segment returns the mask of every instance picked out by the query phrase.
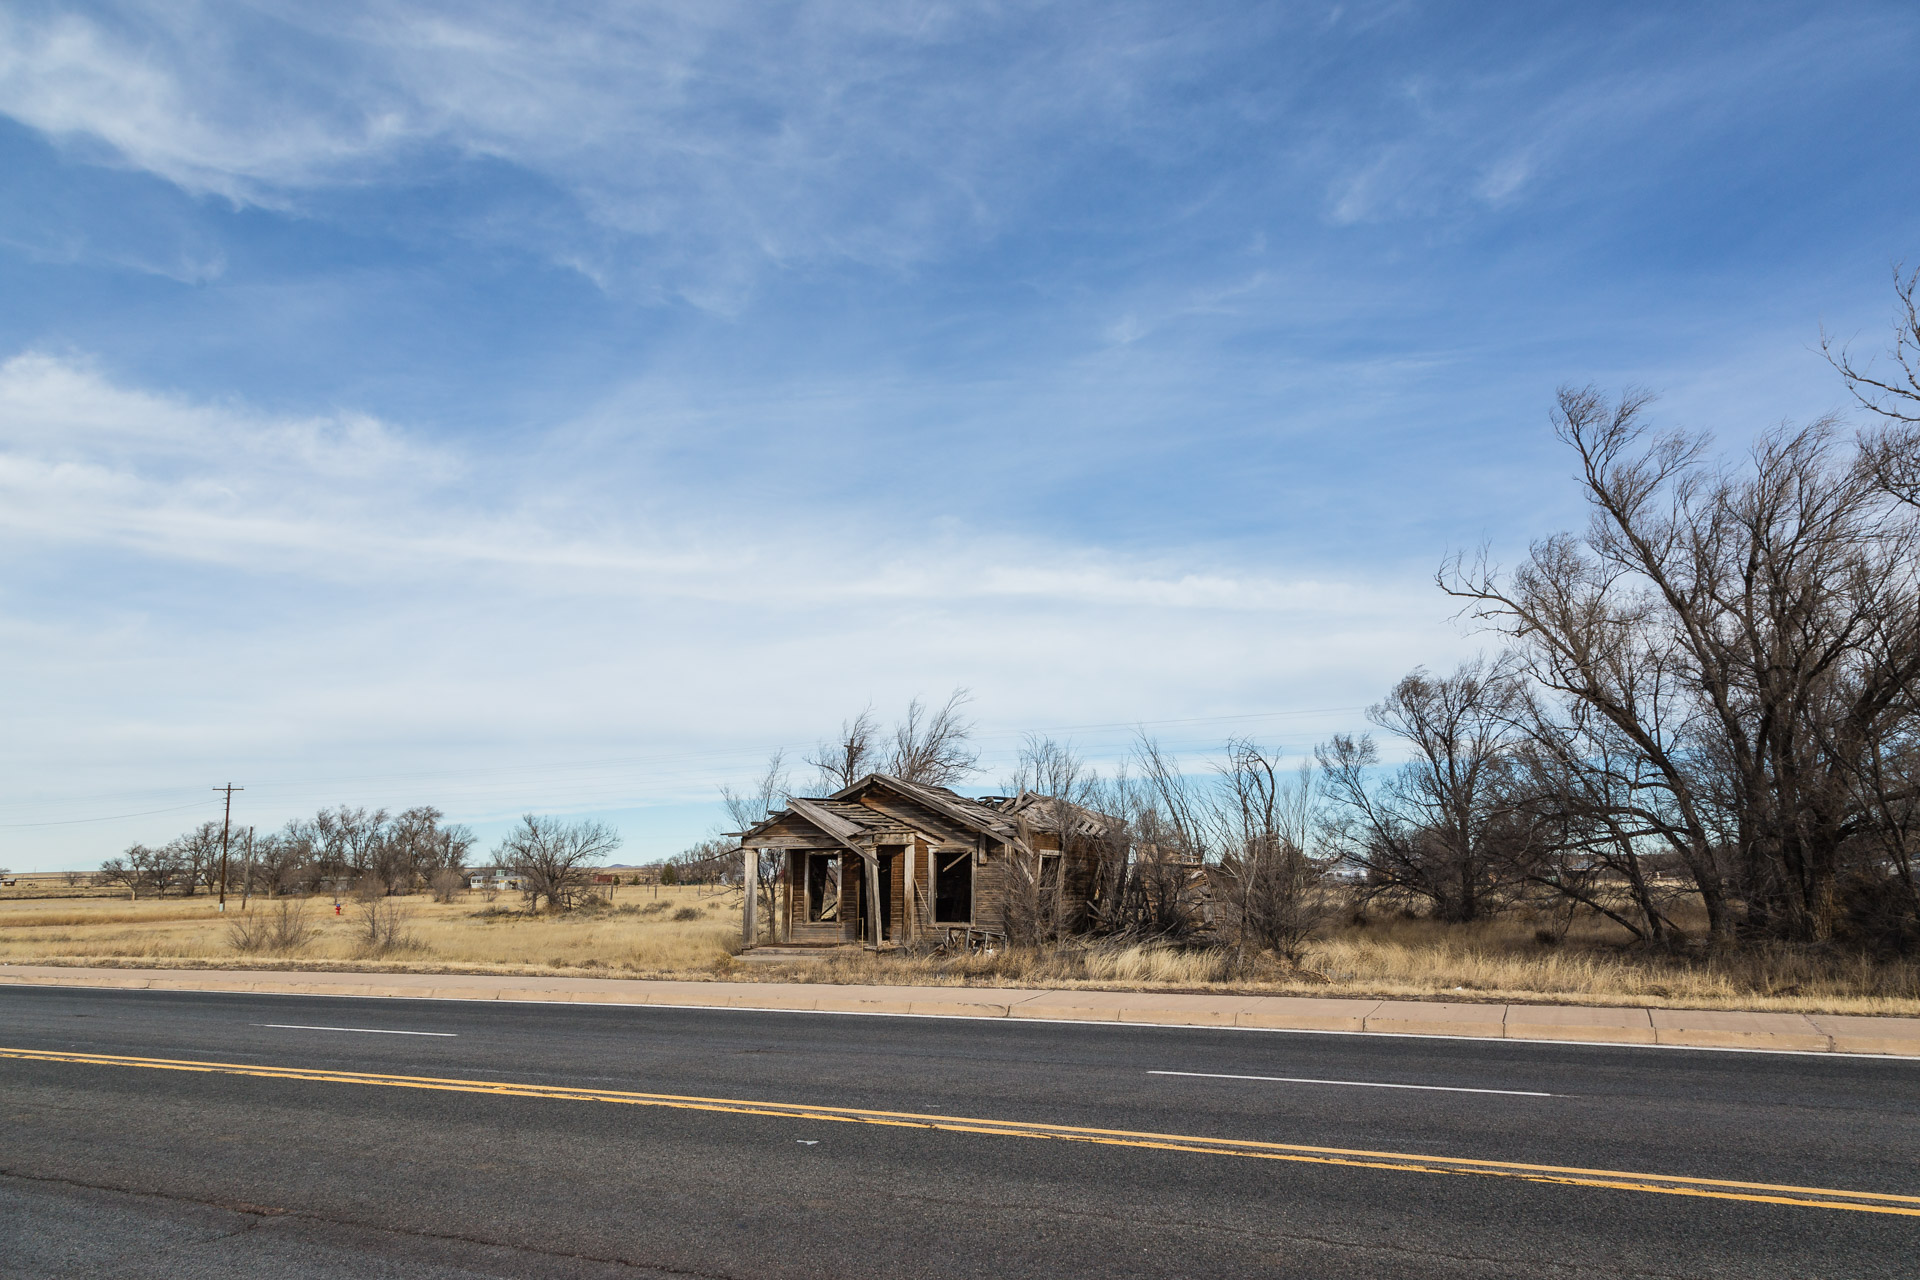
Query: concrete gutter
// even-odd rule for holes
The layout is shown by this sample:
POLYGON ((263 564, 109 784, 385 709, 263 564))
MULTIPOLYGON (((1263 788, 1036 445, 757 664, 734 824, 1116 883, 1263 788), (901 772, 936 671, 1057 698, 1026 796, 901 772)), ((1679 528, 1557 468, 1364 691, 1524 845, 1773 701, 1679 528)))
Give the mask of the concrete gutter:
POLYGON ((684 981, 447 974, 94 968, 0 964, 0 985, 507 1001, 512 1000, 958 1017, 1007 1018, 1572 1042, 1886 1055, 1920 1058, 1920 1018, 1544 1005, 1455 1003, 1374 999, 986 988, 684 981))

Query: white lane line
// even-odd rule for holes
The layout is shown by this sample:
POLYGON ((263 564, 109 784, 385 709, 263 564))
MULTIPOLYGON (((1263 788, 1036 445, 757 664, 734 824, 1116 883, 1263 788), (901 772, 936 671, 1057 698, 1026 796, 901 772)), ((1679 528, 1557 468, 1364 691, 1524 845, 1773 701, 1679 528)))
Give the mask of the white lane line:
POLYGON ((1554 1097, 1559 1095, 1543 1092, 1419 1085, 1411 1084, 1262 1076, 1156 1070, 1146 1073, 1152 1075, 1325 1085, 1454 1092, 1532 1097, 1554 1097))
POLYGON ((458 1033, 444 1033, 417 1031, 359 1028, 294 1024, 249 1024, 258 1027, 280 1029, 296 1029, 321 1031, 442 1037, 457 1038, 458 1033))

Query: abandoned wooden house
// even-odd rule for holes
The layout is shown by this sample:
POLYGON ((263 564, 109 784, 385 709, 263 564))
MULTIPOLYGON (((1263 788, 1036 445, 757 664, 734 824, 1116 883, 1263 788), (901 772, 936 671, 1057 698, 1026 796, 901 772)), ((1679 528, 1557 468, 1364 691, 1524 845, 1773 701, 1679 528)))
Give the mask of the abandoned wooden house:
MULTIPOLYGON (((975 942, 1006 937, 1009 900, 1016 894, 1042 895, 1069 929, 1084 921, 1095 878, 1090 840, 1070 838, 1097 834, 1104 820, 1098 814, 1030 792, 1010 797, 968 798, 948 789, 875 773, 830 796, 793 799, 740 836, 748 882, 753 883, 763 856, 777 859, 770 940, 790 944, 864 944, 877 947, 934 941, 975 942), (1062 824, 1068 828, 1063 855, 1062 824)), ((743 929, 749 945, 760 939, 755 894, 748 894, 743 929)))

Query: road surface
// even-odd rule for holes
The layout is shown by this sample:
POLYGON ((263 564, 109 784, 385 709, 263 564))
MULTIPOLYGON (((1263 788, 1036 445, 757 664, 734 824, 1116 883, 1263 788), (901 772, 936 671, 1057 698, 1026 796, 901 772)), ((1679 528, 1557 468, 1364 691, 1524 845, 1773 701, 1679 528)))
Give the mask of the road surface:
POLYGON ((611 1276, 789 1277, 1348 1276, 1909 1276, 1920 1258, 1920 1061, 1156 1027, 591 1006, 321 998, 0 987, 0 1275, 136 1277, 611 1276))

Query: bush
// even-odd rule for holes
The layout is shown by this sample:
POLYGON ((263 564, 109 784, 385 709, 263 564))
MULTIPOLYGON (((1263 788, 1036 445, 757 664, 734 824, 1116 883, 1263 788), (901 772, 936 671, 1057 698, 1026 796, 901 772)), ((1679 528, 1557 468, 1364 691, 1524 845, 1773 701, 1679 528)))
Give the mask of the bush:
POLYGON ((302 903, 282 897, 273 910, 264 910, 259 913, 242 912, 229 921, 229 939, 235 950, 248 954, 266 952, 279 955, 290 955, 304 947, 313 935, 313 926, 302 903))
POLYGON ((439 903, 450 903, 456 900, 461 890, 465 878, 458 869, 449 867, 440 869, 434 873, 430 881, 430 888, 433 900, 439 903))
POLYGON ((702 918, 702 912, 697 908, 689 906, 678 908, 670 918, 675 921, 692 921, 702 918))
POLYGON ((409 916, 398 903, 380 897, 362 897, 358 905, 359 955, 363 958, 376 958, 393 953, 418 950, 421 946, 409 928, 409 916))

